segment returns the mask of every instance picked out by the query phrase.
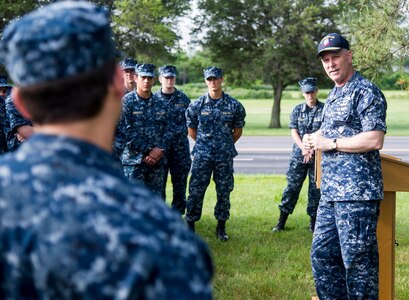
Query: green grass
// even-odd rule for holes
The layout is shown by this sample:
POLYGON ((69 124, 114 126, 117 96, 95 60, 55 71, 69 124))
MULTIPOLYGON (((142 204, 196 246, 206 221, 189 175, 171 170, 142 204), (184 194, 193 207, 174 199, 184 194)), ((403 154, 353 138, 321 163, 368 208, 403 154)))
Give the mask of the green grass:
MULTIPOLYGON (((216 240, 214 232, 216 223, 213 213, 215 202, 215 190, 213 182, 208 187, 204 203, 202 219, 196 224, 197 232, 208 244, 211 250, 215 267, 215 274, 213 282, 215 299, 231 300, 250 299, 310 299, 315 293, 309 257, 312 235, 308 230, 309 219, 306 213, 306 185, 302 191, 297 206, 294 212, 289 218, 284 232, 273 234, 270 229, 277 223, 279 211, 277 206, 280 202, 282 192, 286 184, 285 177, 281 175, 251 175, 235 174, 235 188, 231 195, 231 217, 227 224, 227 231, 230 237, 229 241, 223 242, 216 240)), ((396 299, 409 299, 409 193, 397 193, 397 207, 396 238, 399 244, 396 250, 396 299)), ((169 186, 167 195, 171 195, 171 190, 169 186)))
MULTIPOLYGON (((304 101, 301 92, 292 90, 286 90, 283 94, 281 105, 280 123, 282 128, 276 129, 268 128, 270 122, 273 103, 273 98, 272 89, 267 86, 258 86, 253 89, 247 89, 239 88, 233 89, 226 86, 225 91, 240 101, 246 109, 247 114, 246 121, 246 125, 243 132, 244 136, 266 136, 270 135, 281 136, 288 136, 290 133, 288 127, 290 114, 294 107, 304 101)), ((387 116, 388 136, 405 136, 409 135, 409 100, 409 93, 404 91, 384 91, 385 96, 388 104, 387 116)), ((204 84, 199 83, 182 86, 181 89, 189 95, 192 99, 196 99, 207 91, 204 84)), ((320 90, 318 96, 321 101, 325 101, 327 95, 330 90, 320 90)))
MULTIPOLYGON (((270 135, 289 136, 289 131, 288 126, 290 113, 296 105, 302 103, 303 99, 301 93, 297 92, 285 92, 281 104, 281 108, 280 121, 282 128, 278 129, 272 129, 268 128, 270 121, 273 103, 273 99, 257 100, 240 100, 246 109, 247 114, 246 119, 246 125, 243 132, 243 135, 252 136, 266 136, 270 135)), ((387 134, 391 136, 405 136, 409 135, 409 93, 397 91, 386 91, 385 94, 388 104, 387 115, 387 124, 388 130, 387 134)), ((320 91, 319 96, 320 100, 325 101, 325 96, 328 91, 320 91)))

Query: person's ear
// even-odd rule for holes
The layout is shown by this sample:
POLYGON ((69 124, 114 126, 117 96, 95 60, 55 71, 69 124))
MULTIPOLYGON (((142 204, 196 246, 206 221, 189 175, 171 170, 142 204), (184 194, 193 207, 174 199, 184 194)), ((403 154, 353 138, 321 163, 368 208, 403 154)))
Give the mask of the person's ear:
POLYGON ((22 115, 23 117, 27 119, 31 119, 31 115, 28 111, 26 107, 22 98, 20 88, 18 87, 13 87, 11 95, 12 100, 17 109, 22 115))

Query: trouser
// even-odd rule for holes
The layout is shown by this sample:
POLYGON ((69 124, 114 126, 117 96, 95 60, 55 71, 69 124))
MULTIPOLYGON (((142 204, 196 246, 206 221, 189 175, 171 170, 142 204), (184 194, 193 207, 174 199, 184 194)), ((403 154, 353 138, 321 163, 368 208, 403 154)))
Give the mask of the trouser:
MULTIPOLYGON (((190 151, 189 146, 188 137, 184 136, 176 140, 169 151, 167 158, 168 163, 166 166, 164 175, 165 175, 164 183, 166 187, 168 172, 170 172, 172 185, 173 189, 173 197, 171 207, 182 214, 186 213, 185 212, 186 206, 186 194, 187 180, 191 165, 190 151)), ((166 199, 166 188, 163 193, 166 199)))
POLYGON ((319 206, 311 250, 311 264, 317 292, 320 300, 369 299, 378 299, 378 262, 379 264, 376 230, 379 213, 380 201, 355 201, 351 202, 321 202, 319 206))
POLYGON ((210 182, 211 176, 213 173, 213 179, 216 185, 217 201, 214 211, 215 218, 219 221, 224 221, 230 218, 230 194, 234 187, 233 166, 233 159, 225 161, 211 161, 203 159, 198 159, 194 158, 192 165, 191 177, 189 184, 189 196, 187 202, 186 220, 190 222, 192 221, 196 222, 201 218, 203 202, 206 190, 210 182))
POLYGON ((141 165, 129 166, 124 166, 124 172, 126 177, 131 180, 135 180, 142 183, 152 191, 158 194, 164 199, 163 193, 165 184, 164 180, 165 176, 164 174, 165 170, 165 164, 159 164, 152 166, 145 164, 139 164, 141 165))
POLYGON ((314 163, 308 163, 306 164, 301 161, 300 158, 295 157, 291 157, 289 167, 287 174, 287 186, 283 192, 281 202, 279 206, 280 211, 288 214, 292 214, 298 201, 300 192, 302 188, 304 180, 306 179, 307 173, 309 178, 308 195, 307 214, 312 217, 315 217, 317 211, 320 198, 320 192, 317 188, 315 182, 314 169, 314 163))

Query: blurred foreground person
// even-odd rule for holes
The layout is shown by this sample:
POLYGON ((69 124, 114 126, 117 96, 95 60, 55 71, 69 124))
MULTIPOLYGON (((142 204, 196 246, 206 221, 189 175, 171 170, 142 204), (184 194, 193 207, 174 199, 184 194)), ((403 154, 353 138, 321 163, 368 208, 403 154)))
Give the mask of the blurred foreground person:
POLYGON ((115 128, 121 109, 123 90, 122 72, 117 62, 109 20, 105 10, 86 2, 76 1, 60 1, 37 10, 12 23, 5 29, 0 45, 0 56, 16 86, 13 90, 13 98, 18 109, 35 123, 35 133, 15 153, 5 156, 0 162, 0 299, 211 299, 212 265, 207 248, 166 204, 142 186, 128 181, 123 175, 121 166, 110 153, 115 128))

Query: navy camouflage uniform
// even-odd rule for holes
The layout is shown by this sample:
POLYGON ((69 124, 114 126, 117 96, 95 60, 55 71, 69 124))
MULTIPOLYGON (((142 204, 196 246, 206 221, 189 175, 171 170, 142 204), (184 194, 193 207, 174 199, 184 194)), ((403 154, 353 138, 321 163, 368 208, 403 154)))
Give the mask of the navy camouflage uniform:
MULTIPOLYGON (((132 184, 123 175, 121 165, 111 154, 98 146, 66 135, 35 134, 13 153, 1 156, 0 164, 0 299, 212 299, 211 278, 213 271, 208 249, 202 241, 188 230, 178 214, 169 209, 164 202, 140 184, 132 184)), ((109 17, 106 10, 84 1, 59 1, 33 11, 7 26, 0 41, 0 61, 4 61, 11 78, 21 88, 45 84, 46 89, 50 81, 84 74, 113 63, 117 53, 113 40, 109 17)), ((82 119, 80 124, 89 124, 89 119, 82 119)))
POLYGON ((118 125, 114 151, 116 156, 121 159, 125 174, 129 179, 138 181, 143 183, 152 190, 163 196, 163 192, 165 188, 166 157, 173 137, 173 132, 171 128, 171 118, 172 114, 167 103, 153 94, 147 99, 141 99, 135 90, 125 95, 123 99, 123 105, 121 119, 118 125), (165 155, 156 165, 150 166, 142 161, 148 155, 149 151, 156 147, 160 148, 164 150, 165 155))
POLYGON ((243 128, 245 124, 245 118, 246 114, 243 106, 240 102, 223 92, 222 98, 215 101, 210 98, 209 94, 204 95, 194 102, 192 102, 186 112, 187 124, 188 128, 195 128, 197 132, 196 142, 193 149, 193 159, 190 182, 189 183, 189 195, 187 203, 186 221, 191 222, 196 222, 201 218, 204 195, 209 184, 213 172, 213 179, 216 185, 217 201, 214 211, 215 218, 219 221, 225 221, 229 219, 230 213, 230 194, 234 187, 233 166, 233 158, 238 154, 234 145, 232 132, 234 128, 243 128))
POLYGON ((6 155, 1 159, 0 186, 0 299, 187 299, 212 299, 212 289, 211 284, 212 266, 207 246, 188 230, 178 215, 167 207, 163 201, 138 183, 131 184, 123 175, 121 165, 107 152, 91 144, 71 138, 36 134, 20 146, 13 156, 6 155))
POLYGON ((22 142, 18 140, 17 136, 17 129, 22 126, 31 126, 33 125, 31 121, 23 117, 17 109, 14 104, 10 95, 5 102, 5 107, 7 119, 7 123, 6 127, 5 132, 7 143, 7 148, 9 152, 13 152, 20 146, 22 142))
POLYGON ((7 77, 4 75, 0 75, 0 88, 6 88, 7 90, 5 97, 1 96, 0 97, 0 154, 3 153, 7 152, 7 143, 6 134, 8 126, 7 116, 6 111, 6 99, 10 94, 12 87, 12 85, 7 82, 7 77))
POLYGON ((173 189, 173 197, 171 205, 173 209, 180 212, 183 216, 185 212, 186 206, 186 193, 187 181, 191 165, 190 149, 187 134, 187 130, 185 113, 191 101, 184 93, 175 88, 175 92, 169 96, 165 94, 160 90, 155 93, 157 97, 168 103, 171 111, 171 117, 172 123, 173 137, 167 156, 167 163, 165 173, 165 184, 167 181, 168 172, 170 172, 173 189))
MULTIPOLYGON (((328 299, 378 299, 378 253, 376 233, 380 202, 383 198, 383 184, 381 168, 380 154, 377 149, 366 153, 349 153, 337 151, 322 152, 322 170, 321 197, 311 251, 311 260, 314 278, 319 298, 323 300, 328 299)), ((362 132, 377 130, 386 131, 386 111, 387 105, 383 94, 374 84, 355 72, 352 78, 341 88, 336 87, 330 92, 324 107, 321 129, 324 137, 333 139, 353 136, 362 132)))
MULTIPOLYGON (((307 214, 315 219, 320 197, 320 192, 315 183, 315 163, 314 165, 315 159, 311 159, 308 163, 304 163, 303 158, 302 151, 295 142, 292 148, 292 152, 286 177, 287 179, 287 186, 283 192, 279 210, 287 214, 292 214, 294 210, 307 173, 309 178, 308 193, 307 214)), ((317 131, 321 125, 321 117, 324 104, 318 101, 315 106, 311 108, 305 103, 297 105, 293 110, 291 114, 289 128, 297 130, 301 140, 305 134, 310 134, 317 131)))

